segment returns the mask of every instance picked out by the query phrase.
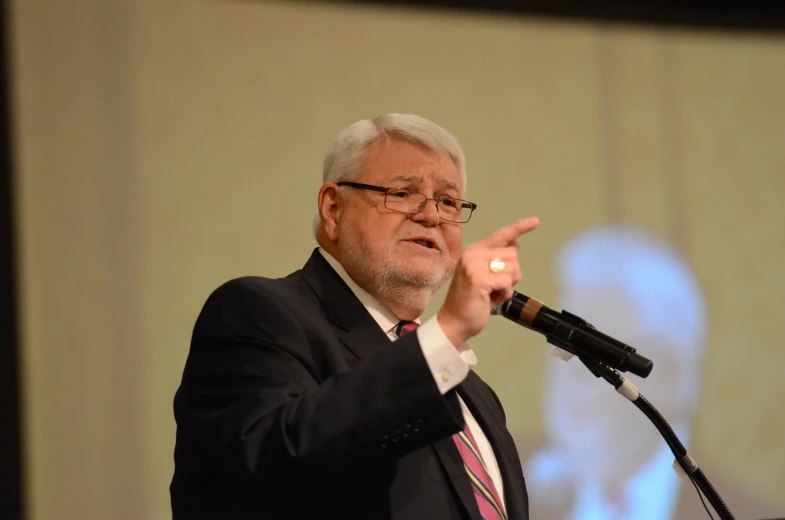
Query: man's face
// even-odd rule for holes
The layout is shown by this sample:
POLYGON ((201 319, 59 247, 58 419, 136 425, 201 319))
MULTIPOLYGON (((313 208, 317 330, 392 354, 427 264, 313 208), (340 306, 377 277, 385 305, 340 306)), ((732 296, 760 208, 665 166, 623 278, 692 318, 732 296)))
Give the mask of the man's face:
MULTIPOLYGON (((461 253, 462 237, 462 224, 440 220, 434 201, 428 201, 422 212, 412 216, 392 211, 384 206, 384 193, 352 189, 339 224, 338 245, 344 266, 349 274, 362 286, 374 294, 396 299, 406 298, 415 293, 432 295, 450 280, 461 253)), ((367 151, 363 172, 357 182, 379 186, 410 189, 421 192, 431 199, 446 196, 462 199, 463 191, 460 174, 449 156, 440 154, 411 143, 393 139, 372 145, 367 151)))

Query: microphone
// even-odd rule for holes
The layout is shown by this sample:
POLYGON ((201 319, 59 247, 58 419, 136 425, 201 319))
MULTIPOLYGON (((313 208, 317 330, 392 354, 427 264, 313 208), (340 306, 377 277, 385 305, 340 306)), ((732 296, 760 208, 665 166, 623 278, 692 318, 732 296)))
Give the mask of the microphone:
POLYGON ((545 335, 548 342, 579 357, 588 357, 620 371, 627 371, 644 378, 649 375, 653 367, 652 361, 636 353, 635 349, 597 330, 583 319, 566 311, 558 312, 549 308, 539 301, 517 292, 513 290, 513 297, 492 309, 491 315, 501 315, 525 327, 545 335))

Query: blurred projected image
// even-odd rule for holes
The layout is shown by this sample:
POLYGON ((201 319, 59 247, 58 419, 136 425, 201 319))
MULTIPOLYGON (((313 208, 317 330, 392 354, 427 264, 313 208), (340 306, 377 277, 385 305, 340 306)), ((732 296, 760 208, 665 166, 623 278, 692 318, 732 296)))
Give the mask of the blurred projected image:
MULTIPOLYGON (((559 253, 556 268, 560 290, 557 307, 579 315, 600 330, 632 346, 654 362, 654 370, 646 380, 626 374, 667 420, 738 518, 761 518, 766 512, 713 474, 710 463, 690 443, 694 425, 694 415, 700 399, 702 365, 707 343, 708 317, 703 295, 687 264, 670 246, 640 229, 620 226, 604 226, 588 230, 568 242, 559 253)), ((672 467, 674 457, 656 429, 643 414, 602 380, 595 378, 577 358, 565 362, 552 356, 548 362, 542 412, 546 439, 540 443, 525 439, 520 446, 534 519, 543 520, 693 520, 707 516, 691 482, 679 478, 672 467)))

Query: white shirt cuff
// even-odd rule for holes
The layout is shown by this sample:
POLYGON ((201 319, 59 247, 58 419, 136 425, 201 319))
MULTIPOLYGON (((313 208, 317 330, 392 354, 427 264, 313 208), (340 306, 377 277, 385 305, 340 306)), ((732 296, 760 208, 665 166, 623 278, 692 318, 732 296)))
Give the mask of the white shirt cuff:
POLYGON ((429 368, 440 391, 443 395, 462 382, 467 376, 469 371, 477 362, 476 356, 470 347, 466 344, 456 348, 445 335, 437 321, 438 317, 434 316, 419 327, 416 331, 420 345, 429 368))

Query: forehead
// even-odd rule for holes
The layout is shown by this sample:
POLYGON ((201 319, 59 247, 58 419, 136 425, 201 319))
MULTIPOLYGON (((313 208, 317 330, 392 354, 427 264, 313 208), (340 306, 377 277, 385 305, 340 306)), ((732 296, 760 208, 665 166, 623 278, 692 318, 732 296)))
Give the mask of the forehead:
POLYGON ((461 176, 449 155, 430 150, 420 145, 396 139, 392 139, 373 144, 368 150, 365 157, 362 178, 363 182, 382 184, 396 181, 400 183, 425 184, 435 187, 453 187, 457 189, 462 189, 461 176))

